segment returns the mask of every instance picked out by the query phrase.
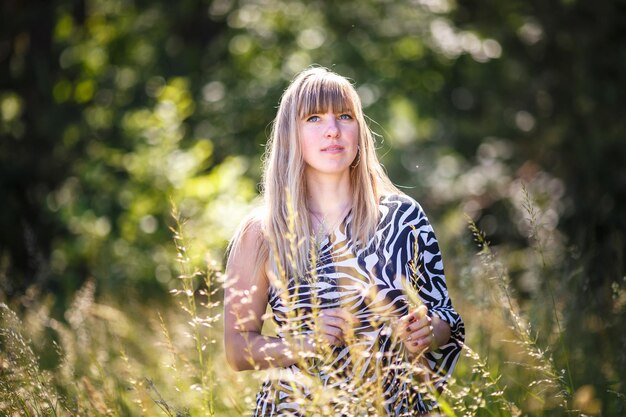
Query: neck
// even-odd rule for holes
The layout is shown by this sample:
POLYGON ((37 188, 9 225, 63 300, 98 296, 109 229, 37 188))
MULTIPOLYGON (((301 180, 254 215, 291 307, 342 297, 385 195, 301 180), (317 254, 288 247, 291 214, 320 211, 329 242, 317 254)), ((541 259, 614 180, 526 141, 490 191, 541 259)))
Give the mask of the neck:
POLYGON ((342 216, 352 205, 352 196, 350 180, 348 174, 337 178, 329 178, 317 176, 307 176, 308 205, 308 209, 318 217, 333 220, 337 217, 342 216))

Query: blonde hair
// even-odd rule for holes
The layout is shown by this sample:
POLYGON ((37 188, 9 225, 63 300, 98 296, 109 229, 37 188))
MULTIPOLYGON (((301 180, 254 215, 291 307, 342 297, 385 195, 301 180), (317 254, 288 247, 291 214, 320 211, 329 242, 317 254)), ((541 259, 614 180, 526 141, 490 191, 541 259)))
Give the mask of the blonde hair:
MULTIPOLYGON (((350 232, 357 245, 364 245, 374 236, 379 219, 379 200, 382 195, 399 192, 386 175, 376 155, 374 137, 365 120, 360 99, 352 84, 345 78, 325 68, 315 67, 303 71, 297 75, 282 95, 277 113, 266 148, 262 186, 264 205, 260 219, 253 215, 247 222, 260 220, 264 238, 256 262, 257 268, 269 260, 270 269, 278 275, 305 277, 310 268, 311 247, 316 241, 308 213, 307 187, 304 173, 305 167, 298 132, 298 120, 308 115, 327 111, 338 112, 350 112, 359 125, 359 151, 349 171, 353 196, 350 232)), ((233 240, 237 240, 239 234, 248 228, 244 224, 233 240)))

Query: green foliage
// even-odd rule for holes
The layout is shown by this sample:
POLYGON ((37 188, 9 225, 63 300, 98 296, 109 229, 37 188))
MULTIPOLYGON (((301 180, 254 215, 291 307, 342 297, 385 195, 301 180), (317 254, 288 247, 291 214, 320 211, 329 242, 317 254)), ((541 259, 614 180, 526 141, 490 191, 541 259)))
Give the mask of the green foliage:
MULTIPOLYGON (((232 0, 194 1, 57 0, 37 3, 4 1, 0 10, 0 301, 23 302, 25 293, 56 294, 56 300, 42 303, 57 320, 88 281, 103 294, 115 294, 122 302, 152 296, 158 298, 177 285, 176 256, 168 228, 171 200, 179 207, 194 243, 190 257, 220 260, 232 231, 254 202, 261 167, 260 156, 280 94, 293 74, 311 64, 328 66, 354 79, 373 128, 380 135, 379 152, 393 180, 425 205, 440 236, 450 282, 486 314, 489 304, 468 247, 464 214, 468 214, 489 237, 504 263, 512 300, 537 330, 528 340, 551 348, 556 369, 569 369, 571 396, 599 397, 608 412, 620 412, 616 398, 623 398, 626 369, 623 329, 626 318, 624 254, 626 222, 625 123, 620 111, 626 89, 620 70, 624 65, 624 17, 618 2, 533 1, 509 0, 498 2, 456 1, 284 1, 232 0)), ((493 352, 489 331, 469 318, 467 327, 478 334, 476 352, 493 352)), ((497 355, 488 366, 502 366, 497 355)))

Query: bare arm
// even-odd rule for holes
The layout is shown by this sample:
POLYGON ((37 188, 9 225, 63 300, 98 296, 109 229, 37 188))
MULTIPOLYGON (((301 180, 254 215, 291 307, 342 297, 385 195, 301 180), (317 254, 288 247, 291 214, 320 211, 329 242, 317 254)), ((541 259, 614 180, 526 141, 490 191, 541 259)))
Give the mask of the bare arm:
POLYGON ((312 351, 313 347, 311 341, 303 340, 300 346, 292 346, 283 338, 263 336, 261 332, 263 324, 263 315, 267 307, 269 285, 265 267, 255 268, 255 260, 261 247, 262 235, 259 223, 253 221, 242 233, 241 237, 232 249, 226 270, 227 280, 224 296, 224 336, 226 357, 230 366, 237 371, 255 369, 264 369, 272 367, 285 367, 295 363, 299 360, 298 351, 312 351))
POLYGON ((336 346, 345 344, 345 335, 350 332, 355 319, 348 311, 342 308, 323 309, 314 319, 313 335, 287 341, 279 337, 270 337, 262 335, 263 317, 268 301, 269 282, 265 265, 259 268, 255 268, 255 261, 264 240, 259 222, 252 221, 244 229, 231 251, 226 271, 228 279, 225 287, 224 314, 224 336, 226 356, 229 364, 235 370, 267 369, 273 367, 287 367, 300 361, 304 355, 308 355, 316 351, 316 342, 320 347, 336 346))

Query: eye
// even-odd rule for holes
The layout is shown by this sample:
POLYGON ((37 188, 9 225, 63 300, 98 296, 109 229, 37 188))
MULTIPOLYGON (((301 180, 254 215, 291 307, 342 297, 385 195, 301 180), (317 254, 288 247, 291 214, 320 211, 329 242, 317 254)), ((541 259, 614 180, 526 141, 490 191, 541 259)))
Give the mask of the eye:
POLYGON ((307 122, 315 122, 319 120, 320 120, 319 116, 313 115, 314 116, 310 116, 307 118, 306 119, 307 122))
POLYGON ((339 119, 344 120, 351 120, 353 119, 352 115, 347 113, 344 113, 339 115, 339 119))

